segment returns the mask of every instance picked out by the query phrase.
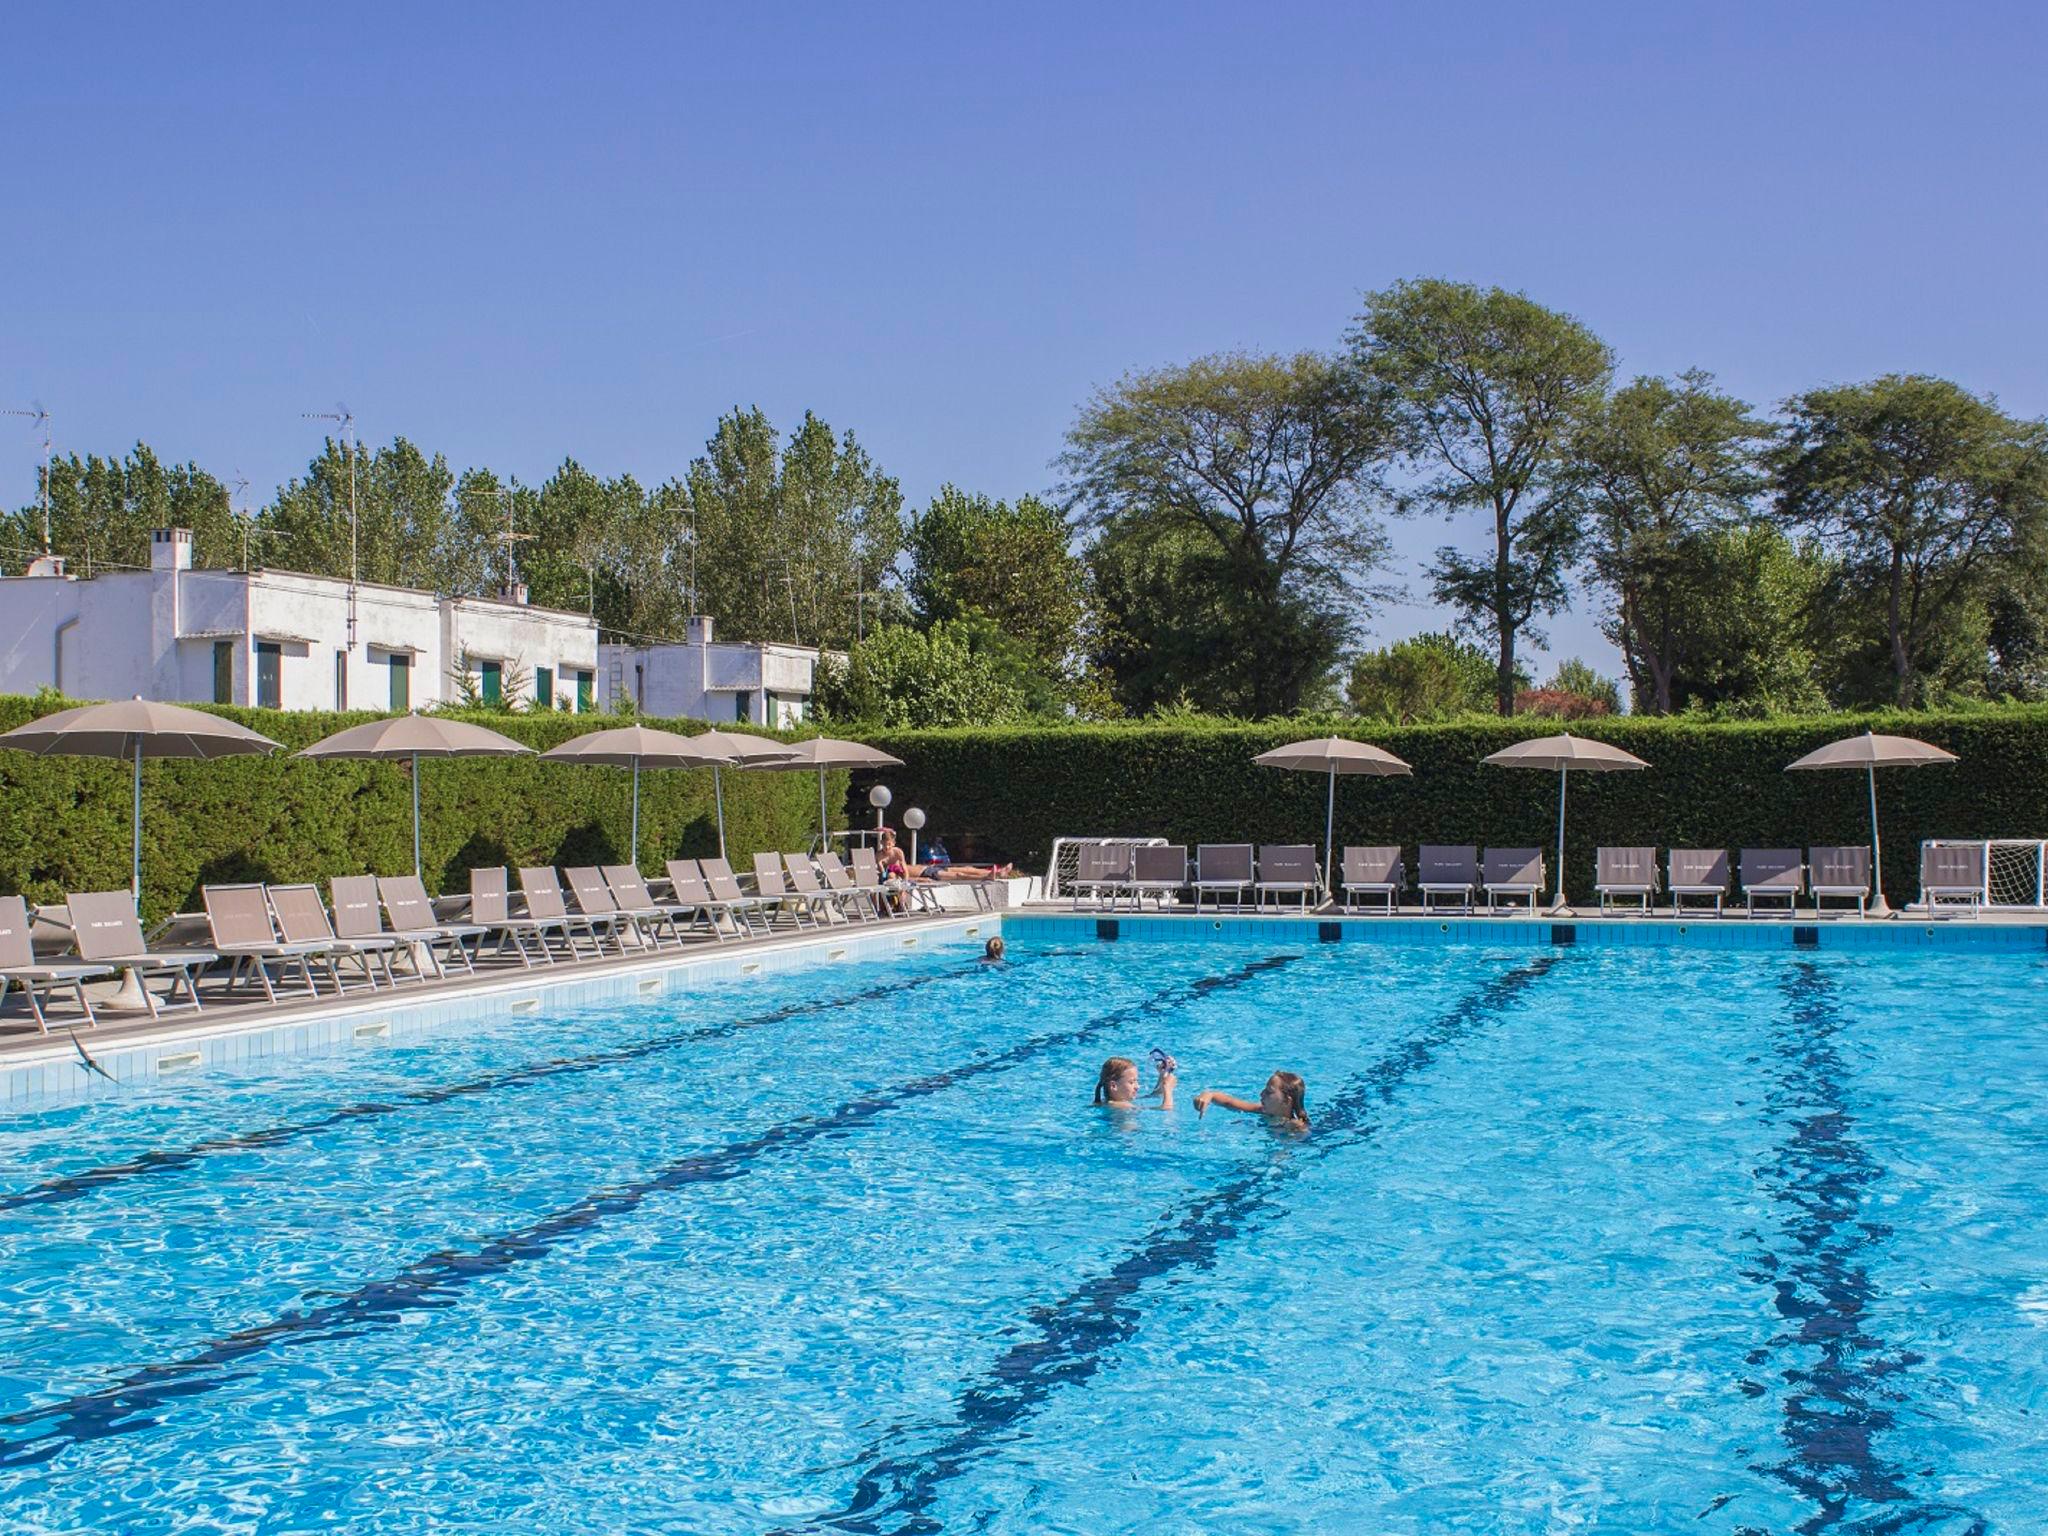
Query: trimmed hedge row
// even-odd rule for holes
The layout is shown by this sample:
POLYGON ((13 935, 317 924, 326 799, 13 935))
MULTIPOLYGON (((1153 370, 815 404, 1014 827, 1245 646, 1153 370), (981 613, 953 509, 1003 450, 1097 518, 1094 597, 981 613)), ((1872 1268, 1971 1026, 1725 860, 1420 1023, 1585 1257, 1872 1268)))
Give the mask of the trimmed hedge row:
MULTIPOLYGON (((1722 847, 1863 844, 1869 841, 1868 789, 1862 772, 1784 772, 1786 765, 1819 745, 1866 729, 1918 737, 1959 754, 1958 765, 1879 771, 1886 892, 1896 904, 1917 893, 1918 842, 1925 837, 2048 837, 2048 705, 1952 714, 1889 714, 1732 723, 1627 718, 1575 724, 1574 733, 1614 743, 1651 763, 1649 771, 1571 775, 1567 833, 1567 887, 1576 897, 1592 896, 1594 850, 1601 844, 1722 847)), ((907 768, 855 778, 855 802, 877 776, 893 788, 896 810, 918 804, 932 828, 1040 870, 1059 835, 1162 835, 1176 842, 1322 842, 1326 778, 1257 767, 1252 757, 1285 742, 1329 733, 1328 725, 1279 722, 1250 726, 1130 725, 883 732, 863 738, 906 760, 907 768)), ((1409 761, 1413 778, 1339 778, 1337 789, 1337 844, 1401 844, 1412 858, 1418 842, 1555 847, 1557 774, 1483 766, 1480 759, 1515 740, 1555 733, 1556 722, 1517 719, 1394 729, 1343 729, 1409 761)))
MULTIPOLYGON (((202 884, 241 880, 302 881, 360 872, 397 873, 411 868, 410 792, 405 764, 300 761, 289 754, 346 726, 378 717, 369 713, 286 712, 207 706, 283 744, 280 753, 207 762, 145 761, 143 903, 148 919, 195 907, 202 884)), ((579 864, 624 861, 631 833, 631 775, 628 769, 541 763, 519 758, 423 761, 421 770, 422 856, 430 890, 467 889, 467 869, 476 864, 579 864)), ((0 752, 0 892, 56 901, 67 891, 122 888, 129 879, 132 768, 110 760, 0 752)), ((742 869, 753 850, 807 847, 817 826, 817 780, 809 773, 727 771, 723 776, 729 850, 742 869)), ((666 857, 717 853, 711 771, 655 770, 642 772, 640 863, 654 873, 666 857)), ((584 714, 490 715, 466 716, 540 750, 614 722, 584 714)), ((0 695, 0 731, 70 705, 67 700, 0 695)), ((845 774, 828 781, 829 804, 845 803, 845 774)), ((646 722, 691 735, 703 721, 646 722)))

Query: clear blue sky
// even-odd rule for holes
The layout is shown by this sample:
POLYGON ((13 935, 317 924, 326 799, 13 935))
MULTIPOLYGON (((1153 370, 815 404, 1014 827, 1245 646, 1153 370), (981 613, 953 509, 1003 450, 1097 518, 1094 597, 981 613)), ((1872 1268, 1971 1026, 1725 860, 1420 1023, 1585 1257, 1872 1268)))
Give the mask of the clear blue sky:
MULTIPOLYGON (((1617 347, 1625 373, 1705 366, 1753 401, 1896 369, 1942 372, 2029 415, 2044 412, 2044 13, 2022 4, 1183 5, 575 7, 559 5, 47 6, 7 13, 0 85, 7 223, 0 249, 0 404, 47 403, 61 450, 117 452, 136 439, 267 488, 303 467, 320 433, 298 413, 348 401, 371 441, 401 433, 450 457, 538 479, 565 456, 653 481, 682 470, 724 408, 757 402, 787 426, 807 407, 857 433, 918 504, 945 480, 1004 496, 1043 488, 1076 402, 1123 371, 1223 349, 1333 346, 1367 288, 1425 273, 1516 287, 1581 317, 1617 347)), ((0 420, 0 492, 17 505, 31 495, 36 454, 26 423, 0 420)), ((1610 657, 1583 608, 1557 625, 1554 649, 1610 657)), ((1479 533, 1426 520, 1397 527, 1405 555, 1479 533)), ((1382 616, 1385 638, 1435 622, 1421 601, 1382 616)))

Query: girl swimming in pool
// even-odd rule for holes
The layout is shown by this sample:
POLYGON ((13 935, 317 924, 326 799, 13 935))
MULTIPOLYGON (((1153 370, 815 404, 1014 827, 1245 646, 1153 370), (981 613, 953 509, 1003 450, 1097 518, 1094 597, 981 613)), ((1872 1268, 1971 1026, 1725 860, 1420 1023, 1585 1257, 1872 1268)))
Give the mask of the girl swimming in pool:
MULTIPOLYGON (((1104 1062, 1099 1072, 1093 1100, 1096 1106, 1125 1109, 1138 1108, 1140 1082, 1139 1069, 1133 1060, 1121 1057, 1111 1057, 1104 1062)), ((1162 1052, 1154 1052, 1157 1077, 1151 1096, 1160 1099, 1159 1108, 1170 1111, 1174 1108, 1174 1090, 1177 1079, 1177 1064, 1172 1057, 1162 1052)))
POLYGON ((1305 1082, 1299 1074, 1277 1070, 1269 1077, 1255 1102, 1214 1090, 1201 1090, 1192 1101, 1199 1117, 1212 1105, 1247 1113, 1263 1114, 1275 1128, 1306 1132, 1310 1124, 1305 1105, 1305 1082))

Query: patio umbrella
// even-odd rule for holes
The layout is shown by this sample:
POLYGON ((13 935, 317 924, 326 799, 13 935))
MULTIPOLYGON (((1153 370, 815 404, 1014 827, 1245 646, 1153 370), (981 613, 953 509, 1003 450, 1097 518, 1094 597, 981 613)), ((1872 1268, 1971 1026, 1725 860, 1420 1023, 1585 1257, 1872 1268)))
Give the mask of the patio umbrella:
MULTIPOLYGON (((691 737, 639 725, 590 732, 563 743, 540 755, 543 761, 575 762, 628 766, 632 769, 632 824, 630 861, 637 865, 640 772, 643 764, 656 767, 712 767, 715 785, 719 768, 737 761, 725 743, 747 743, 768 750, 760 755, 778 754, 785 750, 779 744, 754 738, 733 738, 714 731, 691 737), (720 738, 707 744, 706 736, 720 738)), ((718 792, 721 857, 724 852, 722 813, 722 792, 718 792)))
POLYGON ((816 770, 818 775, 822 846, 830 841, 826 805, 826 773, 834 768, 870 768, 902 765, 901 759, 855 742, 821 737, 791 744, 785 757, 748 763, 749 767, 771 770, 816 770))
POLYGON ((39 755, 78 755, 133 760, 131 893, 140 901, 142 803, 142 762, 144 758, 211 759, 236 755, 263 754, 277 749, 280 744, 233 722, 204 712, 139 698, 81 706, 51 714, 0 735, 0 746, 39 755))
POLYGON ((1621 749, 1599 741, 1566 734, 1519 742, 1482 759, 1487 765, 1558 770, 1560 778, 1559 785, 1556 881, 1552 911, 1566 911, 1564 884, 1564 844, 1568 773, 1573 770, 1597 772, 1646 769, 1648 763, 1621 749))
POLYGON ((723 814, 721 766, 754 766, 782 759, 791 754, 791 749, 780 742, 748 734, 726 732, 713 728, 689 738, 705 755, 713 771, 716 814, 721 859, 727 855, 723 814))
POLYGON ((1889 735, 1879 735, 1866 731, 1863 735, 1846 738, 1817 749, 1789 765, 1786 770, 1861 768, 1867 772, 1872 839, 1874 892, 1869 910, 1881 916, 1890 912, 1881 884, 1881 847, 1875 788, 1875 770, 1879 767, 1913 767, 1959 761, 1954 754, 1915 739, 1889 735))
POLYGON ((1410 765, 1377 747, 1337 737, 1329 737, 1290 744, 1256 756, 1253 761, 1258 765, 1294 771, 1328 773, 1325 877, 1328 890, 1335 891, 1334 844, 1334 806, 1335 780, 1340 774, 1370 776, 1410 775, 1410 765))
POLYGON ((377 720, 340 731, 302 750, 297 756, 323 759, 410 760, 415 876, 421 875, 419 777, 419 758, 428 757, 510 756, 530 753, 533 749, 487 728, 454 720, 414 713, 377 720))

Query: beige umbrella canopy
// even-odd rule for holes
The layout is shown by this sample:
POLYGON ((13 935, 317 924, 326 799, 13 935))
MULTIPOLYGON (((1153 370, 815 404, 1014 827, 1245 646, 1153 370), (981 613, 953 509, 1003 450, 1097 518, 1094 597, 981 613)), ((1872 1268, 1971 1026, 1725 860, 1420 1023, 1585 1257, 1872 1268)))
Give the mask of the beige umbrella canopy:
POLYGON ((834 768, 871 768, 902 765, 902 759, 858 743, 824 737, 789 744, 786 756, 747 762, 743 766, 771 770, 816 770, 818 775, 821 828, 821 845, 830 841, 826 805, 826 773, 834 768))
POLYGON ((1566 911, 1564 884, 1564 844, 1568 773, 1573 770, 1598 772, 1645 769, 1649 766, 1645 761, 1617 747, 1595 740, 1577 737, 1568 733, 1518 742, 1482 759, 1488 765, 1553 770, 1559 772, 1558 826, 1553 911, 1566 911))
POLYGON ((81 706, 51 714, 0 735, 0 746, 39 755, 77 755, 133 760, 133 784, 131 893, 140 899, 142 759, 146 758, 206 759, 265 753, 278 749, 277 742, 224 718, 175 705, 139 699, 81 706))
POLYGON ((378 720, 342 730, 302 750, 297 756, 318 759, 410 760, 415 876, 421 874, 419 778, 420 757, 510 756, 531 753, 531 748, 489 729, 460 721, 415 713, 378 720))
POLYGON ((1258 765, 1296 771, 1328 774, 1325 878, 1328 889, 1335 891, 1334 848, 1334 804, 1335 782, 1338 775, 1381 776, 1409 775, 1413 771, 1408 764, 1380 748, 1335 736, 1292 743, 1256 756, 1253 761, 1258 765))
MULTIPOLYGON (((755 738, 734 737, 714 731, 688 737, 638 724, 588 733, 569 740, 541 754, 542 760, 627 766, 632 769, 632 824, 630 861, 637 864, 640 771, 643 764, 658 767, 712 767, 715 780, 719 769, 738 761, 733 748, 741 744, 756 757, 779 755, 787 750, 776 743, 755 738)), ((721 857, 724 852, 721 790, 717 793, 721 857)))
POLYGON ((1917 739, 1866 732, 1861 736, 1848 737, 1822 747, 1788 765, 1787 771, 1819 769, 1865 769, 1868 781, 1872 839, 1873 898, 1869 909, 1880 916, 1890 911, 1881 883, 1881 846, 1875 789, 1875 770, 1880 767, 1914 767, 1959 761, 1956 755, 1917 739))

